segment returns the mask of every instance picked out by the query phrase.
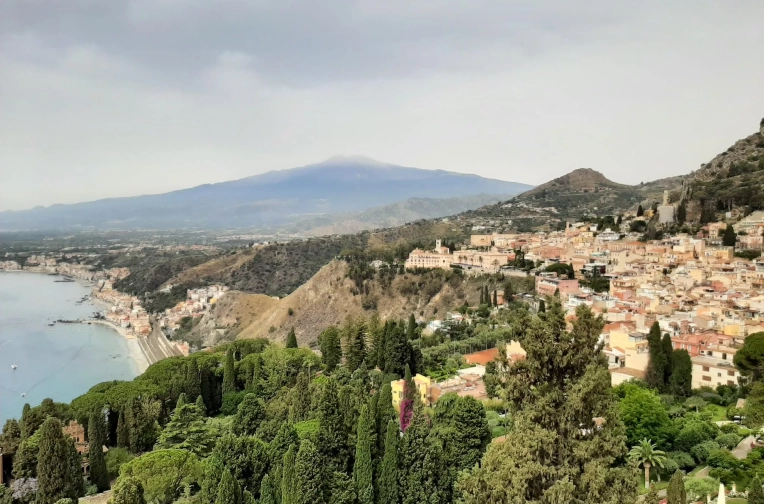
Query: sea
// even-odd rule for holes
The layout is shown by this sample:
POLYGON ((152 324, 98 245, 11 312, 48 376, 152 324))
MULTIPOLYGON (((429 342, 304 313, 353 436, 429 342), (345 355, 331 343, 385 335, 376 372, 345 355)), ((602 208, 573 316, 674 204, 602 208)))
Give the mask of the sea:
POLYGON ((48 325, 59 319, 72 320, 89 318, 104 307, 90 301, 78 302, 90 294, 90 287, 81 282, 59 282, 63 277, 23 272, 0 272, 0 426, 9 418, 19 418, 24 404, 39 405, 44 398, 51 398, 57 402, 67 402, 84 393, 95 384, 111 380, 129 380, 138 375, 136 366, 130 358, 126 341, 114 330, 102 324, 58 323, 52 326, 48 325))

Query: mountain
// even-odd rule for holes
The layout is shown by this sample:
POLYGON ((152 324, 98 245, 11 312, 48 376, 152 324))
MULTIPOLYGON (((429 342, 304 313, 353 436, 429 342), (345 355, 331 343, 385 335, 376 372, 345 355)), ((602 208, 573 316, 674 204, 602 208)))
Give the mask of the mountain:
POLYGON ((517 194, 533 186, 438 170, 426 170, 383 163, 366 158, 337 156, 320 163, 292 169, 276 171, 232 181, 205 185, 162 194, 106 199, 83 203, 42 207, 21 211, 0 212, 0 229, 7 230, 79 228, 84 227, 132 229, 223 228, 262 228, 282 225, 303 220, 309 216, 356 212, 417 197, 452 198, 481 194, 517 194))
POLYGON ((745 212, 764 209, 764 119, 762 119, 757 132, 740 140, 687 176, 682 185, 680 199, 687 207, 687 218, 692 221, 701 220, 705 208, 705 220, 713 220, 715 212, 725 212, 739 209, 745 212))

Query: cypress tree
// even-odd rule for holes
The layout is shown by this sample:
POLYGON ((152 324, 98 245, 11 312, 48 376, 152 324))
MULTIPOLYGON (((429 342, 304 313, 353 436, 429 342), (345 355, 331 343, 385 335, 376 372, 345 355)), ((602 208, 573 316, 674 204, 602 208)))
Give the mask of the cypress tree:
POLYGON ((327 371, 331 373, 335 370, 340 363, 342 358, 342 352, 341 341, 338 329, 333 326, 324 330, 319 337, 319 342, 322 355, 322 361, 327 371))
POLYGON ((425 468, 425 460, 429 450, 428 441, 429 427, 423 411, 417 410, 414 414, 408 427, 400 441, 399 453, 400 457, 399 484, 400 497, 402 504, 416 504, 429 501, 430 496, 426 482, 427 476, 425 468))
POLYGON ((235 372, 234 353, 232 348, 229 348, 225 356, 223 380, 222 393, 224 395, 230 393, 236 392, 236 381, 235 372))
POLYGON ((105 429, 102 412, 98 411, 91 413, 88 423, 88 459, 90 470, 89 476, 91 484, 95 485, 100 493, 109 488, 109 478, 105 458, 103 452, 103 447, 105 443, 105 429))
POLYGON ((260 495, 259 504, 278 504, 274 483, 270 475, 266 474, 261 481, 260 490, 260 495))
POLYGON ((296 445, 291 445, 283 457, 281 488, 281 504, 297 504, 296 497, 296 484, 297 486, 295 467, 297 450, 296 445))
POLYGON ((21 438, 22 440, 28 438, 33 434, 32 429, 30 418, 31 407, 29 403, 25 403, 22 410, 22 414, 20 422, 21 438))
POLYGON ((481 287, 480 292, 480 296, 479 305, 481 305, 485 304, 484 290, 481 287))
POLYGON ((646 372, 645 381, 651 386, 662 391, 665 387, 664 375, 667 364, 666 356, 663 349, 661 338, 660 328, 657 321, 652 324, 647 340, 649 347, 649 360, 646 372))
POLYGON ((237 481, 232 475, 229 469, 225 467, 218 489, 216 499, 214 504, 241 504, 241 490, 237 481))
POLYGON ((403 388, 403 397, 400 406, 400 421, 401 429, 404 433, 408 427, 415 409, 416 404, 418 403, 419 395, 416 385, 412 378, 410 369, 408 365, 406 365, 405 370, 403 388))
POLYGON ((366 357, 366 347, 365 336, 363 328, 360 324, 353 324, 345 329, 346 346, 345 355, 346 359, 345 366, 352 372, 358 369, 364 361, 366 357))
POLYGON ((368 406, 364 405, 361 410, 356 433, 357 442, 356 440, 355 462, 353 470, 353 478, 359 504, 373 504, 374 500, 373 476, 372 448, 375 443, 375 425, 368 406))
POLYGON ((692 386, 692 363, 691 358, 687 350, 677 349, 672 354, 672 369, 670 381, 670 390, 672 394, 683 397, 690 397, 692 386))
POLYGON ((239 405, 233 424, 232 429, 233 433, 239 436, 254 436, 258 428, 265 418, 266 414, 264 401, 253 394, 247 394, 239 405))
POLYGON ((202 414, 206 414, 206 407, 204 403, 202 395, 198 395, 196 399, 195 404, 199 409, 202 414))
POLYGON ((680 225, 685 223, 686 219, 686 205, 684 201, 682 201, 679 205, 677 211, 677 220, 680 225))
POLYGON ((184 391, 188 398, 194 399, 201 395, 201 383, 199 370, 195 359, 190 359, 186 367, 186 371, 184 391))
POLYGON ((347 445, 348 439, 348 432, 340 405, 338 387, 335 379, 330 378, 324 387, 318 406, 319 428, 317 439, 317 448, 324 458, 329 472, 346 472, 348 468, 349 450, 347 445))
MULTIPOLYGON (((286 423, 282 423, 275 437, 269 444, 269 455, 271 466, 280 466, 286 453, 290 446, 299 444, 299 437, 295 428, 293 425, 285 422, 286 423)), ((280 480, 273 480, 274 485, 280 484, 280 480)))
POLYGON ((177 409, 184 405, 188 403, 188 401, 187 397, 185 393, 180 393, 178 397, 178 399, 176 403, 176 409, 177 409))
POLYGON ((289 332, 286 341, 286 348, 298 348, 298 344, 297 341, 294 327, 292 327, 289 332))
POLYGON ((111 501, 111 504, 146 504, 145 498, 144 498, 142 485, 137 478, 129 476, 130 477, 120 477, 115 484, 114 490, 111 501))
POLYGON ((68 463, 69 475, 67 495, 76 502, 81 497, 85 495, 85 484, 82 473, 82 457, 77 450, 73 439, 69 438, 67 441, 68 463))
POLYGON ((672 363, 673 351, 673 344, 670 336, 667 332, 663 336, 661 343, 662 349, 665 356, 664 381, 665 387, 668 387, 670 383, 670 379, 673 365, 672 363))
POLYGON ((686 492, 684 484, 683 475, 681 471, 677 470, 670 480, 667 490, 667 504, 685 504, 687 501, 686 492))
POLYGON ((398 475, 398 448, 399 430, 396 423, 392 420, 387 423, 384 450, 384 454, 381 465, 377 492, 379 504, 396 504, 399 502, 398 475))
POLYGON ((298 375, 296 384, 293 390, 293 396, 292 407, 290 410, 291 422, 296 423, 307 420, 310 412, 311 402, 310 380, 307 373, 305 371, 301 371, 298 375))
POLYGON ((641 204, 638 207, 636 215, 638 217, 640 217, 644 215, 644 210, 641 204))
POLYGON ((543 299, 541 300, 539 300, 538 313, 545 313, 546 311, 545 303, 543 299))
POLYGON ((493 293, 493 305, 494 307, 498 307, 498 299, 497 290, 494 290, 493 293))
POLYGON ((59 499, 67 496, 71 483, 71 478, 69 468, 70 464, 68 455, 67 442, 62 431, 62 424, 56 417, 48 417, 41 426, 41 436, 39 444, 39 451, 37 469, 38 484, 37 503, 42 504, 52 504, 59 499))
POLYGON ((407 340, 411 341, 416 338, 416 330, 417 326, 414 314, 412 313, 409 318, 407 326, 407 340))
POLYGON ((295 478, 297 487, 294 504, 318 504, 325 502, 323 493, 324 477, 323 464, 321 456, 312 441, 305 439, 300 443, 300 448, 297 454, 295 464, 295 478))
POLYGON ((660 504, 661 499, 656 489, 654 484, 651 484, 649 492, 647 493, 643 502, 645 504, 660 504))
POLYGON ((727 227, 726 227, 722 237, 722 242, 723 246, 729 246, 734 247, 736 244, 736 233, 733 228, 732 224, 727 224, 727 227))
POLYGON ((411 353, 411 347, 405 334, 402 328, 395 324, 390 324, 387 332, 385 354, 385 366, 384 371, 389 374, 394 374, 400 376, 404 371, 405 366, 409 362, 411 353))
POLYGON ((748 496, 747 496, 749 504, 764 504, 764 490, 762 490, 762 485, 760 480, 758 476, 754 476, 749 485, 748 496))
POLYGON ((376 410, 376 429, 377 453, 382 454, 384 450, 388 422, 395 420, 397 415, 392 402, 392 391, 390 382, 385 382, 381 387, 380 392, 376 395, 378 396, 376 410))
POLYGON ((129 448, 129 431, 123 407, 119 412, 117 426, 117 446, 121 448, 129 448))

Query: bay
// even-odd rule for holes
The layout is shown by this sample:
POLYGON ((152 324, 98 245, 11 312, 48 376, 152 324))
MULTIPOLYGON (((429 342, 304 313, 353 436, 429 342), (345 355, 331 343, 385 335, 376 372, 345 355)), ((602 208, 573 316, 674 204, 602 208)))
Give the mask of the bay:
POLYGON ((55 282, 63 277, 21 272, 0 272, 0 426, 9 418, 19 418, 24 404, 39 405, 44 398, 51 398, 57 402, 67 402, 84 393, 95 384, 111 380, 130 380, 138 374, 135 364, 130 358, 127 343, 116 331, 99 324, 71 324, 57 323, 52 327, 47 325, 58 319, 71 320, 88 318, 103 307, 88 301, 76 303, 90 293, 90 288, 79 282, 55 282))

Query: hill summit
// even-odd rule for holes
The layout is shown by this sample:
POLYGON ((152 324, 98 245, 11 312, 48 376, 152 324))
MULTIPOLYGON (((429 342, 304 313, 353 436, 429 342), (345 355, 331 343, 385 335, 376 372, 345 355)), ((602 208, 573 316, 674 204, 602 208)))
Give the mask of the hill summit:
POLYGON ((548 191, 581 192, 588 192, 600 189, 626 187, 622 184, 619 184, 609 180, 602 173, 590 168, 579 168, 560 177, 556 178, 522 194, 521 197, 528 197, 548 191))

